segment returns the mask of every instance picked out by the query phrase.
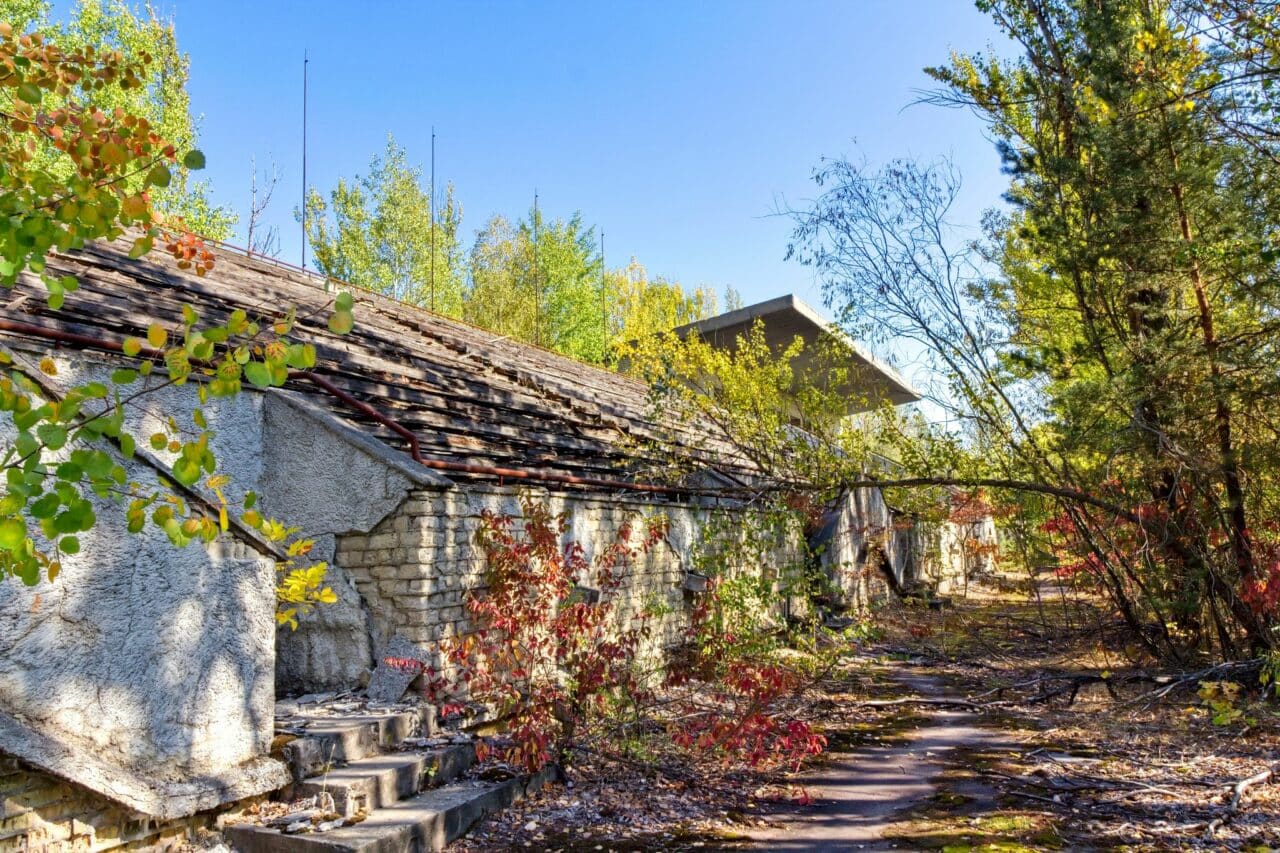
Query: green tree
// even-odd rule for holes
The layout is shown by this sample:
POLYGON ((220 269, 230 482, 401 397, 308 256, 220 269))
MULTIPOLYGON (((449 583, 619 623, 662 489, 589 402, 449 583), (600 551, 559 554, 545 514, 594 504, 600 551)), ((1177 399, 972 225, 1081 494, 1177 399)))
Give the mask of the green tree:
POLYGON ((432 226, 430 189, 422 186, 421 168, 409 165, 406 153, 389 135, 384 153, 373 158, 367 174, 350 182, 341 178, 326 200, 318 190, 309 189, 306 205, 306 234, 317 268, 327 276, 450 316, 461 316, 465 269, 458 239, 462 208, 455 202, 453 184, 448 185, 432 226))
POLYGON ((846 160, 830 161, 815 176, 823 192, 812 208, 798 212, 794 253, 820 271, 828 297, 851 329, 915 341, 947 381, 934 397, 961 425, 972 454, 950 469, 918 470, 919 479, 1013 487, 1024 513, 1042 513, 1042 530, 1067 571, 1108 592, 1138 638, 1156 655, 1182 658, 1214 643, 1227 656, 1275 645, 1280 586, 1276 538, 1264 522, 1276 517, 1278 465, 1269 408, 1278 388, 1273 353, 1280 330, 1273 321, 1280 292, 1274 237, 1276 164, 1269 104, 1277 65, 1240 48, 1228 32, 1210 44, 1187 20, 1210 21, 1217 3, 1056 0, 981 0, 982 7, 1023 52, 1015 59, 963 54, 931 72, 947 87, 936 100, 971 107, 988 121, 1010 175, 1010 213, 989 215, 982 246, 960 239, 948 221, 959 178, 946 164, 893 163, 878 171, 846 160))
MULTIPOLYGON (((76 0, 66 23, 51 20, 52 3, 42 0, 9 0, 2 16, 17 32, 36 32, 68 51, 92 46, 96 50, 117 51, 126 62, 138 62, 144 76, 131 88, 107 87, 95 93, 95 103, 107 113, 116 109, 147 120, 153 130, 180 150, 195 148, 197 141, 196 124, 192 117, 188 92, 189 58, 179 49, 173 25, 158 18, 151 6, 139 14, 124 0, 76 0)), ((181 219, 188 230, 216 240, 229 240, 237 217, 228 209, 214 205, 209 199, 207 183, 194 180, 187 166, 177 162, 166 186, 149 188, 154 209, 166 220, 181 219)), ((71 175, 69 161, 42 148, 36 155, 45 159, 44 167, 63 180, 71 175)))
POLYGON ((585 361, 598 363, 604 360, 610 340, 606 322, 610 304, 602 284, 594 228, 585 226, 579 213, 568 219, 547 220, 540 211, 532 210, 527 218, 513 225, 504 217, 495 215, 477 235, 471 254, 471 271, 464 316, 470 322, 501 334, 531 342, 585 361))
POLYGON ((688 292, 677 282, 669 281, 661 277, 650 279, 645 267, 633 258, 626 268, 606 272, 606 290, 608 294, 610 310, 609 325, 612 342, 618 345, 671 330, 680 326, 709 317, 716 313, 716 293, 705 286, 688 292))
POLYGON ((731 312, 743 308, 745 304, 739 291, 735 288, 731 286, 726 286, 724 296, 724 308, 725 312, 731 312))

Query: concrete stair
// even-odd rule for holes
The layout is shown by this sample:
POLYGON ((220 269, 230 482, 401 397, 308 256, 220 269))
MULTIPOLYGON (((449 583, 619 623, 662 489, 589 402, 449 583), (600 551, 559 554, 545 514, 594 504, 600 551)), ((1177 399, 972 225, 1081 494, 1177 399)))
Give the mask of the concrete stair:
POLYGON ((357 760, 397 746, 406 739, 425 731, 434 732, 434 719, 425 720, 422 713, 415 711, 372 711, 350 716, 324 716, 301 713, 277 720, 277 731, 298 736, 283 747, 284 756, 296 780, 324 771, 331 764, 357 760))
POLYGON ((458 781, 433 789, 372 812, 364 822, 321 833, 286 835, 264 828, 230 827, 226 834, 235 849, 247 853, 421 853, 442 850, 448 843, 458 838, 485 815, 505 808, 550 781, 553 773, 548 769, 536 774, 498 782, 458 781))
POLYGON ((301 713, 277 720, 277 731, 294 737, 281 748, 296 780, 288 793, 293 800, 325 794, 332 796, 335 811, 344 818, 362 818, 359 822, 321 831, 283 833, 280 827, 243 824, 226 827, 225 836, 234 849, 247 853, 327 851, 357 853, 422 853, 439 850, 463 834, 485 814, 505 807, 548 781, 549 772, 497 781, 461 778, 476 760, 472 742, 437 743, 417 737, 424 730, 434 730, 434 719, 425 719, 417 711, 377 710, 339 716, 301 713))
POLYGON ((333 797, 336 811, 345 816, 388 806, 402 799, 414 796, 424 788, 455 779, 468 769, 474 760, 474 748, 468 744, 448 746, 424 751, 403 752, 370 756, 354 760, 328 772, 305 779, 295 787, 295 796, 308 797, 327 791, 333 797))

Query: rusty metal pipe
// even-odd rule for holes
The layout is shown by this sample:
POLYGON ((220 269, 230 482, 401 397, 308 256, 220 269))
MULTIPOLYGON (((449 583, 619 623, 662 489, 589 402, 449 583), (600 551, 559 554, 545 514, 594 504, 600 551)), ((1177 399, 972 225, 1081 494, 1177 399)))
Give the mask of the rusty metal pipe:
MULTIPOLYGON (((647 483, 639 483, 622 480, 575 475, 545 470, 510 468, 472 463, 427 458, 423 456, 416 435, 406 427, 368 403, 357 398, 330 381, 309 371, 290 371, 289 378, 306 381, 353 409, 393 431, 408 443, 411 457, 420 464, 432 469, 521 480, 674 495, 688 495, 698 490, 647 483)), ((123 352, 123 343, 28 323, 0 319, 0 330, 108 351, 123 352)), ((164 351, 143 346, 137 355, 163 359, 164 351)))

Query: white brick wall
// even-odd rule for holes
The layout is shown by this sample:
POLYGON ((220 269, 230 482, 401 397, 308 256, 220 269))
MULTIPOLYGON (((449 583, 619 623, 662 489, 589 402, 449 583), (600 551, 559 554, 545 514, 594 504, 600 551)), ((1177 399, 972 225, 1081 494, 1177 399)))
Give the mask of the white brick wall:
MULTIPOLYGON (((444 491, 414 490, 398 510, 366 534, 345 535, 338 538, 335 562, 349 573, 370 611, 377 644, 397 633, 426 647, 442 638, 467 632, 471 627, 464 604, 466 591, 483 588, 485 567, 482 550, 474 543, 483 510, 518 515, 521 489, 471 486, 444 491)), ((665 646, 677 641, 686 623, 688 604, 683 589, 683 578, 711 518, 717 517, 721 541, 716 545, 744 561, 739 570, 761 569, 733 540, 759 520, 758 513, 696 506, 647 503, 639 500, 535 491, 535 498, 548 503, 553 512, 568 512, 571 525, 567 536, 583 545, 589 558, 614 541, 621 526, 634 518, 667 517, 670 533, 647 554, 636 559, 625 581, 618 604, 619 618, 627 618, 656 603, 665 613, 660 623, 653 626, 653 642, 665 646), (729 525, 723 523, 725 512, 742 516, 729 525)), ((803 540, 796 524, 795 529, 779 537, 775 553, 768 556, 775 569, 795 562, 803 554, 803 540)), ((641 537, 643 525, 633 524, 633 536, 641 537)))

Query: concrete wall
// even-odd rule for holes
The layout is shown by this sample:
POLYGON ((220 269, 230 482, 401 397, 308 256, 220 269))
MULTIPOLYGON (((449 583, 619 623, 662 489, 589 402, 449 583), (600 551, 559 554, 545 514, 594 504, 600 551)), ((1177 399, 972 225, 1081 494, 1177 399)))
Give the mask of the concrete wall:
POLYGON ((817 545, 821 562, 847 607, 857 610, 888 596, 893 589, 906 590, 922 584, 942 593, 962 592, 973 575, 991 569, 997 534, 992 518, 960 524, 949 521, 938 523, 922 522, 894 512, 878 490, 862 489, 847 494, 825 520, 817 545))
POLYGON ((890 586, 902 587, 910 574, 912 562, 911 543, 901 535, 902 524, 885 502, 879 490, 859 489, 846 494, 827 516, 814 544, 826 574, 833 584, 843 606, 856 611, 865 610, 869 604, 882 600, 889 594, 890 586), (886 577, 886 572, 894 577, 891 584, 886 577))
POLYGON ((276 686, 281 695, 357 687, 374 665, 369 612, 334 552, 339 537, 370 531, 398 510, 413 488, 445 486, 448 481, 412 461, 408 456, 352 429, 298 395, 278 392, 267 395, 263 423, 264 466, 257 484, 261 504, 268 513, 279 516, 317 542, 311 556, 332 563, 326 581, 339 597, 337 604, 321 607, 300 619, 299 629, 281 628, 277 641, 276 686))
POLYGON ((998 532, 993 518, 986 518, 976 521, 959 523, 948 521, 921 531, 917 547, 921 556, 921 580, 931 584, 941 593, 965 593, 971 578, 994 570, 998 532))
MULTIPOLYGON (((60 577, 28 587, 11 578, 0 585, 0 750, 150 814, 173 817, 277 787, 286 777, 282 766, 266 757, 273 732, 274 620, 274 562, 251 544, 234 538, 178 550, 154 527, 136 535, 127 533, 122 509, 108 500, 97 501, 97 527, 81 536, 82 552, 64 559, 60 577)), ((244 405, 209 414, 226 419, 229 444, 235 431, 252 437, 254 406, 244 405)), ((86 382, 102 373, 98 365, 61 363, 55 381, 86 382)), ((156 471, 140 459, 120 460, 132 481, 155 484, 156 471)), ((132 416, 138 421, 161 418, 162 402, 132 416)), ((235 457, 241 471, 256 465, 252 459, 235 457)))

